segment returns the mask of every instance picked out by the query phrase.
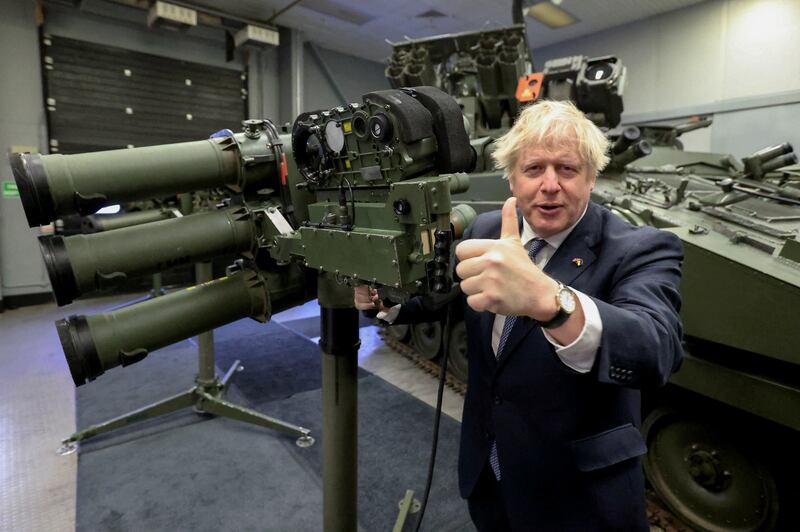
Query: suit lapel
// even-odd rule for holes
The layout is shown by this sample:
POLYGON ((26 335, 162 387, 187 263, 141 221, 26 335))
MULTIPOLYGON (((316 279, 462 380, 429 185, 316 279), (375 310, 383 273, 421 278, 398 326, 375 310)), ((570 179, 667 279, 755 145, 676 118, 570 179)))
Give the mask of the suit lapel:
MULTIPOLYGON (((591 266, 596 259, 596 255, 593 250, 599 239, 601 232, 599 207, 590 202, 585 215, 581 221, 568 236, 547 263, 544 269, 545 273, 566 285, 570 285, 591 266), (580 266, 576 263, 573 259, 580 259, 580 266)), ((503 365, 522 341, 539 324, 534 320, 527 317, 519 317, 515 324, 498 361, 498 365, 503 365)), ((491 339, 491 329, 489 333, 491 339)))
POLYGON ((589 268, 596 259, 593 249, 598 242, 601 232, 600 224, 601 220, 597 207, 591 202, 585 216, 572 232, 557 250, 544 269, 545 273, 567 285, 572 283, 589 268))

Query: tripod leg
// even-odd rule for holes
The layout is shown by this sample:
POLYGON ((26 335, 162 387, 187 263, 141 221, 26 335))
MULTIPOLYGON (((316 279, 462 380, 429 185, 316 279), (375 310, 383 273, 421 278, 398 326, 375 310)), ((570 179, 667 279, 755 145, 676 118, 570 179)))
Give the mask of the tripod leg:
POLYGON ((91 426, 73 434, 68 438, 62 441, 63 446, 70 446, 76 442, 119 428, 166 414, 194 404, 196 396, 194 387, 189 390, 136 410, 96 425, 91 426))
POLYGON ((258 412, 232 403, 205 393, 200 392, 197 407, 204 412, 280 431, 298 437, 297 444, 302 447, 307 447, 313 444, 314 440, 310 435, 310 430, 265 415, 258 412))
POLYGON ((220 386, 223 391, 227 388, 227 384, 233 375, 236 371, 240 371, 244 369, 241 365, 241 361, 237 359, 228 370, 220 381, 220 386))

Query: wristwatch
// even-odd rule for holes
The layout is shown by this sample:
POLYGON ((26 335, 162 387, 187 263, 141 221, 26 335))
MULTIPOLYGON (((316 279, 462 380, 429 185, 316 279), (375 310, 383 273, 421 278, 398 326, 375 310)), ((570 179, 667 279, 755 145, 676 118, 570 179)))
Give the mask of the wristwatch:
POLYGON ((559 309, 555 317, 548 321, 539 323, 542 328, 548 329, 557 328, 563 324, 575 310, 577 303, 575 294, 571 289, 562 283, 558 281, 558 288, 555 296, 557 305, 559 309))

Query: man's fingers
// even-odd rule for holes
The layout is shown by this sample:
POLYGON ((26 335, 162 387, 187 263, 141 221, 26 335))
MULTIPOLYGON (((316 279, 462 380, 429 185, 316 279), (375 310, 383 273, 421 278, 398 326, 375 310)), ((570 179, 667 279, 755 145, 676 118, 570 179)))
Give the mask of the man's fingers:
POLYGON ((365 285, 359 285, 354 288, 354 297, 356 301, 362 300, 368 300, 370 296, 369 287, 365 285))
POLYGON ((486 267, 486 261, 483 255, 460 261, 456 267, 456 273, 460 279, 464 280, 478 275, 484 271, 486 267))
POLYGON ((375 308, 375 302, 378 298, 377 291, 366 285, 359 285, 354 288, 354 303, 356 308, 360 310, 370 310, 375 308))
POLYGON ((466 300, 468 305, 474 310, 478 312, 483 312, 487 310, 489 306, 487 298, 481 293, 477 293, 479 294, 469 295, 466 300))
POLYGON ((515 197, 511 197, 506 200, 502 208, 502 221, 500 238, 514 238, 519 239, 520 235, 516 210, 517 201, 515 197))
POLYGON ((465 295, 470 296, 481 292, 481 285, 480 280, 474 277, 460 281, 460 289, 465 295))
POLYGON ((456 255, 461 262, 470 258, 479 256, 483 254, 498 241, 491 239, 472 239, 463 241, 456 246, 456 255))

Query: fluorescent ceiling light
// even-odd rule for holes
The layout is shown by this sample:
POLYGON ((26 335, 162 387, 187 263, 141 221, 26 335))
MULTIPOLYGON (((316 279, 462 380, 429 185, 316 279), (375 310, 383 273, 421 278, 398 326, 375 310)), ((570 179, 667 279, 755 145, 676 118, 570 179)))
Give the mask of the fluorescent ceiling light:
POLYGON ((561 28, 578 22, 577 18, 568 12, 548 1, 544 1, 533 5, 525 9, 525 14, 541 22, 551 28, 561 28))

